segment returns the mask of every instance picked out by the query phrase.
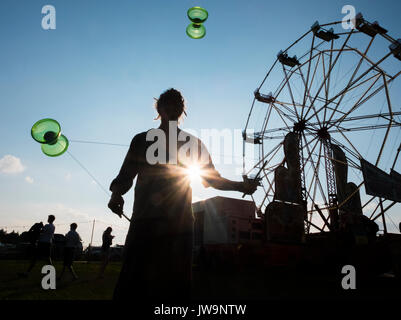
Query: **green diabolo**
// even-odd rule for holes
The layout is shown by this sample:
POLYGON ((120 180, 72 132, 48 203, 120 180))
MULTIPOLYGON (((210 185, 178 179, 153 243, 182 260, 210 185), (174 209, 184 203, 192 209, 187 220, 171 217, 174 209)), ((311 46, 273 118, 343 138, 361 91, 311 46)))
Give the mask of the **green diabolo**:
POLYGON ((64 153, 67 149, 69 144, 68 140, 65 136, 61 134, 61 126, 55 119, 46 118, 38 121, 32 126, 31 131, 31 135, 33 139, 41 144, 41 148, 44 154, 48 156, 55 157, 60 155, 64 153))
POLYGON ((208 17, 208 12, 204 8, 198 7, 193 7, 189 9, 188 8, 187 15, 188 17, 192 23, 190 23, 186 29, 186 32, 188 36, 194 39, 200 39, 204 37, 206 33, 206 30, 203 24, 207 19, 208 17))

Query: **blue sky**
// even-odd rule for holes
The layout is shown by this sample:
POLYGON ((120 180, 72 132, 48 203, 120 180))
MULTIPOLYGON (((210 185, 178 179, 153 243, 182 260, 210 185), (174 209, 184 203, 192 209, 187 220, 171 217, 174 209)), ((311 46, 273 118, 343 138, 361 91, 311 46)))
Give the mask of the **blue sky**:
MULTIPOLYGON (((15 173, 0 173, 0 226, 29 226, 53 213, 57 216, 58 232, 66 232, 68 224, 74 221, 86 222, 79 227, 86 245, 89 241, 91 219, 98 219, 94 242, 99 244, 101 231, 109 224, 115 225, 117 243, 123 243, 128 224, 109 213, 106 206, 108 199, 104 193, 67 153, 55 159, 46 157, 30 136, 30 128, 35 121, 47 117, 57 119, 61 124, 63 133, 71 140, 88 140, 128 144, 135 134, 158 125, 154 120, 153 98, 171 86, 183 91, 189 111, 182 127, 198 130, 211 128, 220 129, 242 129, 249 111, 253 91, 260 83, 279 50, 286 47, 308 29, 314 21, 328 22, 342 20, 342 5, 351 4, 369 20, 377 20, 396 37, 401 37, 401 1, 284 1, 197 1, 177 0, 129 1, 73 0, 69 1, 1 0, 0 5, 0 120, 0 158, 10 155, 20 159, 22 168, 15 173), (205 25, 207 33, 205 39, 195 40, 186 37, 185 29, 189 22, 185 11, 194 5, 204 6, 210 13, 205 25), (41 27, 41 8, 49 3, 56 8, 57 29, 45 31, 41 27)), ((126 152, 124 147, 80 144, 72 142, 69 150, 106 188, 117 173, 126 152)), ((219 195, 240 197, 240 194, 205 190, 198 184, 194 189, 194 200, 219 195)), ((216 165, 224 176, 238 180, 234 165, 216 165)), ((126 196, 126 212, 131 213, 133 196, 131 190, 126 196)))

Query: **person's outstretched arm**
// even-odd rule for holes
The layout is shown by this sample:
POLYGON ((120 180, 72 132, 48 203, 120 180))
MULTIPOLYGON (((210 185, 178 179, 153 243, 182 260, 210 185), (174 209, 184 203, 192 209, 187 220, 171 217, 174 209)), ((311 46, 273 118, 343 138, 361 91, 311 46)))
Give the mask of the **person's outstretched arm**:
POLYGON ((201 171, 202 173, 201 178, 203 183, 206 188, 210 186, 216 189, 226 191, 236 191, 241 192, 245 194, 253 194, 256 190, 259 185, 259 182, 255 180, 235 181, 227 179, 221 176, 214 166, 211 158, 209 155, 209 160, 207 164, 203 166, 201 171))
POLYGON ((201 173, 202 182, 205 187, 209 187, 210 186, 216 189, 226 191, 237 191, 241 192, 245 194, 253 194, 257 188, 261 184, 256 180, 234 181, 222 177, 219 173, 215 168, 211 157, 205 145, 201 142, 200 142, 198 151, 199 155, 198 161, 200 165, 202 174, 201 173))
POLYGON ((238 191, 247 194, 253 194, 256 190, 259 184, 257 181, 250 180, 246 181, 234 181, 224 178, 219 175, 217 176, 211 177, 207 179, 208 184, 212 187, 219 190, 228 191, 238 191))

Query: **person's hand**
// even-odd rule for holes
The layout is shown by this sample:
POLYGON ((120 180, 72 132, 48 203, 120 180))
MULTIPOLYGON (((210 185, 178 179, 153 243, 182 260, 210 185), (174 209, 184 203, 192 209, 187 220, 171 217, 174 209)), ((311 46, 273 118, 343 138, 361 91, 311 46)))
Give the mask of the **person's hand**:
POLYGON ((112 212, 116 214, 121 218, 121 217, 123 213, 124 200, 122 196, 118 194, 112 193, 111 198, 108 204, 108 206, 111 210, 112 212))
POLYGON ((260 187, 260 183, 259 179, 247 179, 246 177, 242 183, 239 191, 245 194, 249 194, 249 195, 253 194, 256 190, 259 185, 260 187))

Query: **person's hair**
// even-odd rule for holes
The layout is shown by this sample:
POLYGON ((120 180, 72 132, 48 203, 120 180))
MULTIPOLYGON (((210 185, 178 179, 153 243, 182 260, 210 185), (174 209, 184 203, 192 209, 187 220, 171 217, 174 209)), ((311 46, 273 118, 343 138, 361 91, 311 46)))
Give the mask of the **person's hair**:
POLYGON ((70 226, 70 227, 72 230, 76 230, 77 228, 77 224, 76 223, 72 223, 70 226))
POLYGON ((107 227, 107 229, 103 232, 106 233, 111 233, 112 232, 112 228, 111 227, 107 227))
POLYGON ((181 93, 177 89, 171 88, 162 93, 158 99, 156 99, 155 106, 156 109, 159 114, 156 120, 160 118, 160 111, 163 109, 170 119, 168 120, 179 120, 183 114, 187 115, 185 111, 186 108, 184 99, 181 93))
POLYGON ((51 222, 53 222, 55 220, 55 216, 53 215, 49 215, 48 217, 48 221, 51 222))

